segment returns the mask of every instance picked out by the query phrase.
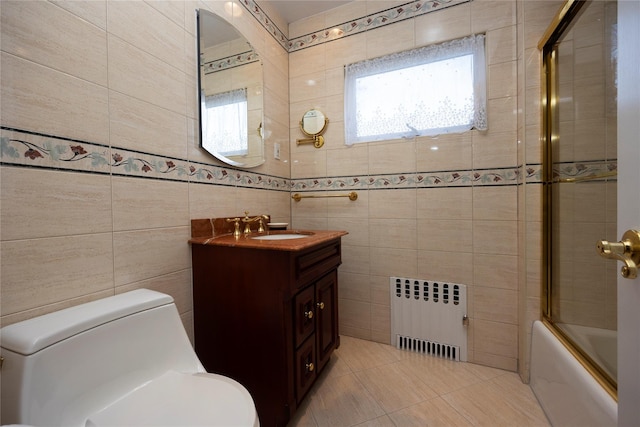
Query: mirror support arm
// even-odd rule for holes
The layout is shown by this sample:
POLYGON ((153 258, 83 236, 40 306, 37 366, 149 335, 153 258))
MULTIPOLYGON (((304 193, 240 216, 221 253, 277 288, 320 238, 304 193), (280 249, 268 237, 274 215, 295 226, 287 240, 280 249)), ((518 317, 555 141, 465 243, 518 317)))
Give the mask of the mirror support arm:
POLYGON ((317 148, 321 148, 324 144, 324 137, 321 135, 315 135, 315 136, 311 138, 297 139, 296 141, 296 145, 305 144, 312 144, 317 148))

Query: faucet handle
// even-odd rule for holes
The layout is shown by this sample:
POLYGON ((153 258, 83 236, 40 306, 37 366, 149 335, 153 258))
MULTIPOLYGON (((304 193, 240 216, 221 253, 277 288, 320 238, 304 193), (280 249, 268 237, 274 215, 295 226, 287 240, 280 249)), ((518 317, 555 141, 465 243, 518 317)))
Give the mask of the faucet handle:
POLYGON ((234 222, 234 230, 233 234, 235 238, 239 238, 241 236, 240 229, 240 220, 242 220, 238 217, 239 218, 227 218, 226 221, 229 222, 234 222))

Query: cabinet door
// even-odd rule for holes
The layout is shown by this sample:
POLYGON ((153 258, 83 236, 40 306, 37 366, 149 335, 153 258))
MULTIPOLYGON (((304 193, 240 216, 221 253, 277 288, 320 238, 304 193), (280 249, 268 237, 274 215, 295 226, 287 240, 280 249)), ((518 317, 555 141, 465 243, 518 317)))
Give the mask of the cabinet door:
POLYGON ((333 270, 317 282, 315 286, 316 290, 316 335, 318 356, 317 360, 318 364, 317 369, 320 372, 329 359, 337 344, 338 334, 338 314, 337 305, 338 301, 337 292, 337 270, 333 270))
POLYGON ((296 348, 300 346, 314 331, 315 325, 315 321, 316 309, 314 301, 314 287, 310 286, 295 296, 295 312, 294 316, 295 332, 296 337, 295 342, 296 348))
POLYGON ((295 364, 296 368, 296 398, 298 403, 300 403, 314 382, 317 374, 315 353, 316 355, 315 338, 316 337, 312 336, 304 342, 296 352, 295 364))

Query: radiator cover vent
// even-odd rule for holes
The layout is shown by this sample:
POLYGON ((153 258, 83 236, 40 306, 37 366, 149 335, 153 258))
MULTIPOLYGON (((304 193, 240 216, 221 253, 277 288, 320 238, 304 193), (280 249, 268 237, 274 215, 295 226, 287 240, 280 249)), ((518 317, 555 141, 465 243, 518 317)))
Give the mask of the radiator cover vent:
POLYGON ((466 285, 456 284, 439 281, 433 281, 396 277, 390 277, 391 312, 391 343, 398 348, 432 355, 458 361, 467 361, 467 329, 465 320, 467 307, 466 296, 466 285))

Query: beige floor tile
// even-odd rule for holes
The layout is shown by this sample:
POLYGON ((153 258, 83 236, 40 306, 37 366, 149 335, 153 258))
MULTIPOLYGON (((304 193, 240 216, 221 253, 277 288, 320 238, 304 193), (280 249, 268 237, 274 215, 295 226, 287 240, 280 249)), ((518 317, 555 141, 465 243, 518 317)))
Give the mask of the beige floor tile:
POLYGON ((322 377, 337 377, 354 373, 351 369, 343 359, 339 351, 334 353, 328 363, 325 367, 322 373, 322 377))
POLYGON ((507 371, 477 364, 471 363, 463 363, 461 366, 465 369, 471 372, 478 377, 483 380, 487 380, 498 377, 504 375, 507 371))
POLYGON ((389 415, 396 426, 408 427, 429 426, 445 426, 449 427, 462 426, 472 426, 465 418, 440 397, 431 400, 417 404, 396 412, 389 415))
POLYGON ((367 421, 361 424, 358 424, 357 427, 396 427, 396 424, 386 415, 379 417, 372 420, 367 421))
POLYGON ((414 353, 408 353, 407 357, 401 361, 401 369, 408 375, 414 375, 434 390, 437 394, 441 395, 481 382, 482 379, 469 370, 466 369, 458 362, 442 359, 436 357, 414 353))
POLYGON ((515 373, 464 362, 456 362, 394 348, 390 346, 342 335, 340 348, 336 351, 315 385, 288 425, 292 427, 341 427, 484 426, 550 426, 529 386, 521 382, 519 376, 515 373))
POLYGON ((531 395, 529 400, 525 396, 525 392, 520 390, 528 389, 527 385, 521 384, 518 391, 514 392, 515 383, 511 381, 494 379, 486 383, 479 383, 442 396, 445 401, 468 419, 475 426, 549 426, 547 420, 539 407, 534 407, 535 398, 531 395), (509 384, 509 387, 504 387, 505 383, 509 384))
POLYGON ((548 426, 548 421, 533 392, 529 386, 522 383, 519 377, 516 373, 507 373, 488 381, 489 386, 496 388, 502 392, 508 405, 514 410, 528 419, 532 420, 533 425, 548 426))
POLYGON ((338 350, 341 359, 345 361, 352 371, 356 372, 361 370, 396 362, 399 360, 396 350, 390 346, 370 341, 357 339, 351 337, 341 336, 341 346, 338 350))
POLYGON ((318 427, 352 426, 382 416, 385 412, 371 395, 367 391, 353 374, 330 378, 325 378, 320 387, 312 391, 310 407, 318 427))
POLYGON ((364 386, 378 402, 387 413, 393 412, 412 405, 428 400, 437 396, 436 392, 415 376, 409 375, 402 370, 399 362, 385 365, 360 371, 356 373, 357 377, 364 386))
POLYGON ((312 399, 308 398, 303 401, 302 405, 298 408, 294 416, 289 423, 290 426, 303 427, 317 427, 313 414, 310 408, 310 403, 312 399))

